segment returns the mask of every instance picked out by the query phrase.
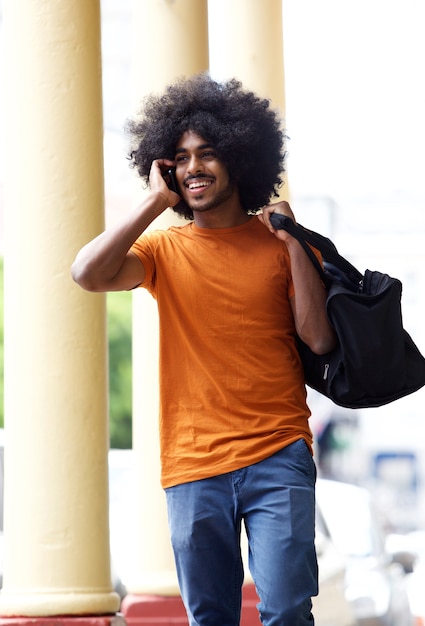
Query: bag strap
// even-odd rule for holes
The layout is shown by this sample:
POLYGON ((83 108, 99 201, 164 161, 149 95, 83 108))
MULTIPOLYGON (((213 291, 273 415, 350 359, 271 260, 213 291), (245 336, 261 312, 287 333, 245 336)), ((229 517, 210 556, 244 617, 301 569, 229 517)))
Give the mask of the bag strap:
POLYGON ((281 229, 285 230, 299 242, 315 267, 324 283, 328 286, 329 282, 327 278, 324 270, 310 246, 314 247, 321 253, 324 263, 329 263, 346 275, 351 282, 358 285, 363 279, 363 275, 349 261, 339 254, 337 248, 331 240, 318 233, 304 228, 301 224, 297 224, 288 216, 276 213, 270 214, 270 221, 272 225, 276 230, 281 229))

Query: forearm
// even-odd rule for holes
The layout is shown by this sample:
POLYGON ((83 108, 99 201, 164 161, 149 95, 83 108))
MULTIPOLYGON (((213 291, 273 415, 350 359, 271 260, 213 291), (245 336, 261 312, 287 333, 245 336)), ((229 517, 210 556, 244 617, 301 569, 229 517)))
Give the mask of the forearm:
POLYGON ((291 300, 296 329, 299 336, 310 348, 314 352, 321 355, 330 351, 336 346, 336 337, 327 317, 326 310, 326 303, 327 293, 316 270, 299 242, 283 229, 275 230, 270 221, 270 215, 275 212, 285 215, 295 221, 294 215, 287 201, 282 201, 263 208, 262 214, 258 215, 260 220, 275 236, 286 244, 290 257, 292 278, 296 295, 291 300))
POLYGON ((302 340, 315 352, 319 354, 328 352, 334 348, 336 341, 335 334, 328 320, 326 312, 326 303, 327 293, 316 270, 299 243, 295 239, 291 238, 285 241, 290 255, 292 276, 295 292, 292 304, 297 333, 302 340))
POLYGON ((130 248, 135 241, 146 229, 153 220, 165 210, 169 204, 167 197, 159 192, 153 192, 148 195, 137 208, 133 209, 121 222, 106 230, 84 246, 78 253, 72 266, 71 273, 74 280, 82 287, 90 291, 102 291, 126 289, 130 289, 135 286, 134 282, 135 278, 130 267, 126 269, 125 265, 130 248))

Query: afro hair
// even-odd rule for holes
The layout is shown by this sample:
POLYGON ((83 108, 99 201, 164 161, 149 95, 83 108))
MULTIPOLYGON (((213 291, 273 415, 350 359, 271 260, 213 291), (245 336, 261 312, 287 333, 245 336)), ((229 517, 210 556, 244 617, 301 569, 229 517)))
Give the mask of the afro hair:
MULTIPOLYGON (((181 79, 167 87, 162 95, 152 94, 146 98, 139 116, 126 122, 126 130, 131 139, 130 166, 135 168, 148 186, 150 170, 153 160, 160 158, 174 159, 176 145, 184 132, 191 130, 206 139, 214 148, 227 169, 231 180, 237 184, 242 207, 248 213, 255 213, 274 196, 278 196, 278 190, 283 184, 284 161, 286 153, 284 149, 286 136, 281 126, 281 120, 277 112, 271 108, 270 101, 259 97, 252 92, 244 89, 239 81, 232 79, 222 83, 215 82, 206 72, 187 79, 181 79)), ((183 202, 174 209, 188 219, 193 219, 193 213, 183 202)))

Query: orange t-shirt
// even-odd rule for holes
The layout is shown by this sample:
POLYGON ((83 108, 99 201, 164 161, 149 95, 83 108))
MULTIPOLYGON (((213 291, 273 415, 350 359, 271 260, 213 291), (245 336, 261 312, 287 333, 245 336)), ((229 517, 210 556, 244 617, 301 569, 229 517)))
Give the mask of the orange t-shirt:
POLYGON ((243 225, 225 229, 204 229, 190 223, 163 231, 152 231, 142 235, 131 248, 145 266, 146 276, 142 285, 157 299, 160 324, 160 409, 161 481, 164 488, 178 484, 229 472, 263 460, 297 439, 304 438, 311 449, 312 441, 302 366, 296 347, 294 322, 289 299, 293 294, 289 255, 285 246, 254 217, 243 225))

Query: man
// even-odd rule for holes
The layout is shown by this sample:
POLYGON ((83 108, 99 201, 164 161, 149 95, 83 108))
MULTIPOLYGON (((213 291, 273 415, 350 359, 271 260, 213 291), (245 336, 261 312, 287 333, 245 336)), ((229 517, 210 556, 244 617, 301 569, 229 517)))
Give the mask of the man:
POLYGON ((89 291, 129 290, 139 286, 148 289, 157 300, 160 322, 160 425, 162 484, 166 492, 170 529, 180 587, 191 626, 236 626, 239 622, 243 573, 239 539, 242 520, 249 540, 249 565, 258 592, 261 621, 268 626, 301 626, 313 623, 311 597, 317 593, 317 565, 314 547, 314 491, 316 475, 302 367, 296 347, 296 334, 317 353, 325 353, 334 347, 334 334, 325 315, 326 293, 313 266, 296 240, 284 231, 272 229, 269 217, 275 211, 295 218, 286 201, 265 206, 281 184, 284 156, 284 137, 276 111, 234 79, 221 85, 205 74, 170 85, 162 95, 150 97, 143 106, 142 117, 127 124, 134 143, 130 161, 151 189, 140 205, 118 224, 99 235, 79 252, 71 270, 76 282, 89 291), (170 205, 190 222, 167 230, 144 232, 150 223, 170 205), (171 176, 175 176, 177 192, 170 189, 171 176))

